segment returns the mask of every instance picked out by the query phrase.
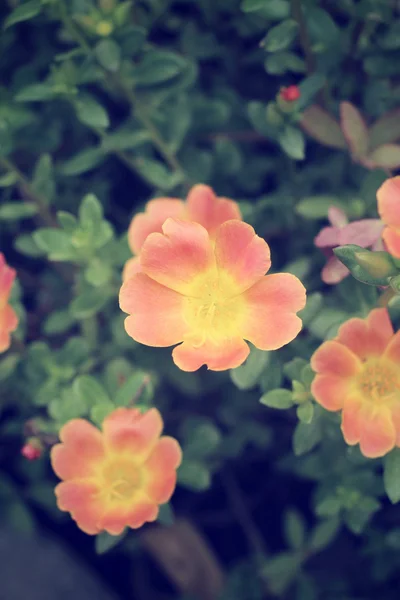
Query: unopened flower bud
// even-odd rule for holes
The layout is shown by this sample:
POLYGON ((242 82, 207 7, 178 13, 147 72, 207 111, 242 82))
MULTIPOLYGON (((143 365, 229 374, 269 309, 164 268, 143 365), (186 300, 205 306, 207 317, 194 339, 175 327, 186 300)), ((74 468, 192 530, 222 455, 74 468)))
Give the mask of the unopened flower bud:
POLYGON ((30 461, 33 461, 38 459, 41 457, 43 449, 41 442, 36 438, 30 438, 21 449, 21 453, 23 457, 30 461))
POLYGON ((287 102, 293 102, 299 99, 301 95, 300 88, 296 85, 292 85, 290 86, 281 88, 280 93, 280 97, 287 102))
POLYGON ((108 36, 112 33, 113 29, 113 24, 107 21, 100 21, 96 26, 96 32, 99 36, 106 37, 108 36))
POLYGON ((358 265, 369 275, 374 278, 383 278, 395 275, 398 271, 388 253, 381 251, 376 252, 366 251, 354 252, 354 257, 358 265))

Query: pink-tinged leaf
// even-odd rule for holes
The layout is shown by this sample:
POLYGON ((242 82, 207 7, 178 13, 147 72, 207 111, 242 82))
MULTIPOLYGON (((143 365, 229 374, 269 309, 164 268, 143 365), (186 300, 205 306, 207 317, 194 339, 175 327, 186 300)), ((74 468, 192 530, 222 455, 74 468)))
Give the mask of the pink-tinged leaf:
POLYGON ((400 139, 400 109, 396 109, 385 114, 373 124, 369 130, 369 141, 371 149, 375 149, 382 145, 390 144, 395 142, 400 139))
POLYGON ((340 106, 340 113, 341 127, 351 152, 356 158, 365 156, 367 154, 369 145, 369 136, 366 124, 361 114, 356 107, 349 102, 342 102, 340 106))
POLYGON ((377 148, 371 153, 367 157, 368 162, 375 167, 378 167, 390 169, 400 168, 400 145, 396 144, 386 144, 377 148))
POLYGON ((341 149, 346 149, 347 147, 346 141, 338 122, 326 111, 317 105, 311 105, 303 113, 300 125, 305 132, 311 137, 315 139, 325 146, 341 149))

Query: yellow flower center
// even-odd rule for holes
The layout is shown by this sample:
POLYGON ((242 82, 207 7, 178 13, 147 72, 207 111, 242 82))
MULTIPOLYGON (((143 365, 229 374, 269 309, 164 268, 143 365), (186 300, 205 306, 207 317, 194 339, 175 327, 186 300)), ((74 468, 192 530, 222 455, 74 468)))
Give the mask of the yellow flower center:
POLYGON ((141 485, 141 473, 137 466, 130 460, 117 459, 106 464, 102 471, 102 494, 110 501, 126 501, 132 498, 141 485))
POLYGON ((246 305, 245 300, 237 283, 232 276, 225 272, 212 269, 204 274, 196 276, 191 284, 184 301, 183 316, 190 329, 185 339, 197 348, 207 341, 218 344, 224 340, 239 336, 246 314, 246 305))
POLYGON ((387 360, 383 359, 380 359, 366 362, 358 380, 359 387, 365 397, 373 401, 382 401, 394 399, 400 400, 400 373, 394 364, 387 360))

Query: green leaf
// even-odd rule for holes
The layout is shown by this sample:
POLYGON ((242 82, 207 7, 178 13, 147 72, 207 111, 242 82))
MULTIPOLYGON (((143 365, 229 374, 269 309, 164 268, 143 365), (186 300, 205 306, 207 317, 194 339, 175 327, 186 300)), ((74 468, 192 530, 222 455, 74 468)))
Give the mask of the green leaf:
POLYGON ((3 203, 0 207, 0 220, 5 221, 13 221, 20 220, 33 217, 38 213, 38 209, 37 205, 31 202, 26 202, 18 201, 20 202, 3 203))
POLYGON ((0 188, 4 188, 12 186, 16 184, 18 180, 18 176, 16 172, 12 171, 10 171, 4 175, 3 174, 0 178, 0 188))
POLYGON ((57 95, 54 84, 49 82, 39 83, 31 84, 21 89, 16 95, 15 100, 18 102, 30 102, 50 100, 56 97, 57 95))
POLYGON ((297 73, 304 73, 306 70, 306 66, 304 60, 299 57, 295 52, 281 51, 268 55, 265 61, 265 68, 268 73, 272 75, 281 75, 289 71, 297 73))
POLYGON ((126 528, 120 535, 114 536, 111 535, 106 532, 102 532, 96 535, 95 542, 95 550, 97 554, 101 555, 107 552, 116 546, 124 539, 128 532, 126 528))
POLYGON ((110 403, 110 399, 104 387, 99 383, 97 379, 92 376, 86 375, 81 375, 74 380, 73 386, 73 390, 82 403, 83 403, 90 407, 97 405, 110 403))
POLYGON ((298 419, 303 423, 308 424, 312 422, 314 414, 314 406, 312 402, 308 401, 304 403, 299 405, 296 410, 298 419))
POLYGON ((305 538, 306 530, 305 523, 303 518, 297 511, 293 510, 288 510, 285 514, 284 522, 284 526, 285 538, 289 546, 293 550, 297 550, 301 549, 305 542, 305 538))
POLYGON ((369 145, 369 136, 366 124, 361 114, 356 107, 349 102, 342 102, 340 105, 340 113, 341 127, 345 137, 353 155, 357 157, 362 157, 367 154, 369 145))
POLYGON ((116 406, 123 407, 139 403, 147 403, 152 399, 153 393, 153 387, 150 376, 145 371, 138 370, 128 377, 124 383, 119 388, 114 399, 116 406))
POLYGON ((288 17, 290 12, 290 8, 288 0, 244 0, 241 4, 241 10, 246 13, 252 13, 250 12, 260 11, 260 16, 269 19, 279 21, 288 17))
POLYGON ((68 235, 72 235, 75 231, 78 225, 78 222, 75 216, 65 211, 57 211, 57 220, 59 224, 64 230, 68 235))
POLYGON ((296 213, 307 219, 317 220, 327 217, 329 208, 333 205, 346 211, 346 204, 338 199, 336 196, 326 195, 319 195, 302 198, 297 204, 295 208, 296 213))
POLYGON ((325 548, 332 542, 336 535, 340 526, 340 522, 338 518, 333 518, 328 520, 318 523, 314 529, 313 529, 309 543, 311 549, 315 551, 319 551, 325 548))
POLYGON ((234 384, 240 389, 245 390, 253 388, 257 383, 268 364, 270 356, 268 352, 262 351, 252 347, 249 356, 243 365, 230 370, 230 377, 234 384))
POLYGON ((366 160, 374 167, 379 167, 385 169, 395 169, 399 168, 400 162, 400 144, 388 144, 390 143, 379 146, 372 151, 368 156, 366 160))
POLYGON ((94 194, 87 194, 83 199, 80 205, 79 210, 79 218, 82 225, 92 225, 97 226, 99 222, 103 220, 103 209, 102 205, 98 199, 94 194))
POLYGON ((384 468, 383 481, 386 493, 391 502, 394 504, 400 501, 400 448, 396 448, 384 457, 383 462, 384 468))
POLYGON ((103 148, 96 147, 92 148, 88 148, 79 152, 69 159, 63 162, 60 168, 61 173, 68 176, 79 175, 88 171, 96 167, 105 159, 105 155, 102 149, 103 148))
POLYGON ((135 86, 149 86, 165 82, 180 74, 186 65, 186 60, 177 54, 168 51, 152 50, 146 53, 139 64, 135 68, 134 74, 135 86))
POLYGON ((95 47, 95 54, 101 66, 108 70, 115 73, 118 69, 120 64, 121 54, 120 48, 116 42, 109 38, 100 41, 95 47))
POLYGON ((297 573, 301 563, 301 559, 295 554, 287 552, 283 552, 275 556, 269 560, 263 569, 262 573, 267 578, 270 591, 274 594, 281 595, 292 583, 297 573))
POLYGON ((304 80, 298 86, 300 90, 301 95, 297 102, 297 109, 300 110, 304 109, 304 107, 308 105, 318 91, 323 87, 326 82, 326 76, 319 73, 315 73, 303 79, 304 80))
POLYGON ((316 507, 315 511, 317 516, 324 517, 332 517, 338 515, 342 507, 341 500, 336 496, 329 496, 321 501, 316 507))
POLYGON ((253 12, 262 9, 266 2, 265 0, 244 0, 241 4, 241 10, 244 12, 253 12))
POLYGON ((314 418, 309 425, 300 421, 295 429, 293 437, 293 451, 296 456, 300 456, 312 450, 322 439, 322 429, 320 425, 320 418, 314 418))
POLYGON ((369 129, 369 133, 370 149, 375 149, 382 145, 393 143, 400 139, 400 109, 396 109, 385 114, 372 125, 369 129))
POLYGON ((308 326, 309 322, 313 320, 323 305, 323 296, 320 292, 315 292, 315 293, 308 295, 305 308, 299 311, 298 315, 303 323, 303 327, 308 326))
POLYGON ((292 19, 287 19, 270 29, 267 35, 262 42, 262 44, 268 52, 275 52, 287 49, 296 37, 298 28, 297 22, 292 19))
POLYGON ((77 254, 71 244, 69 236, 64 231, 54 228, 43 228, 33 232, 33 238, 38 247, 49 255, 49 259, 56 261, 64 261, 73 260, 77 254))
POLYGON ((170 171, 163 163, 157 160, 144 158, 137 159, 136 165, 137 169, 142 176, 153 185, 163 190, 168 190, 173 188, 182 182, 182 174, 170 171))
POLYGON ((45 321, 43 327, 43 331, 48 335, 52 335, 66 332, 70 329, 74 322, 68 310, 56 310, 58 311, 53 311, 45 321))
POLYGON ((169 502, 159 506, 159 511, 157 519, 158 522, 167 527, 173 525, 175 521, 175 517, 173 509, 171 504, 169 502))
POLYGON ((194 422, 192 426, 186 431, 185 436, 186 441, 182 448, 186 459, 191 460, 189 459, 197 460, 206 458, 214 454, 220 445, 222 440, 221 434, 218 428, 210 421, 197 424, 194 422))
POLYGON ((283 389, 274 389, 262 395, 260 402, 265 405, 269 407, 282 410, 287 409, 293 406, 292 394, 289 390, 283 389))
POLYGON ((325 48, 336 44, 340 35, 340 30, 328 12, 319 7, 309 7, 306 12, 306 21, 310 36, 325 48))
POLYGON ((20 361, 20 356, 17 354, 8 354, 0 360, 0 382, 4 381, 13 374, 20 361))
POLYGON ((97 404, 90 409, 90 418, 97 426, 101 427, 105 418, 115 410, 115 405, 110 401, 106 403, 97 404))
POLYGON ((83 95, 76 99, 75 104, 78 119, 84 124, 94 128, 105 129, 109 126, 109 118, 107 112, 103 107, 94 97, 87 95, 83 95))
POLYGON ((121 128, 121 129, 105 136, 102 140, 102 147, 106 153, 115 150, 129 150, 143 145, 151 141, 151 134, 146 130, 140 130, 132 131, 128 129, 121 128))
POLYGON ((284 152, 290 157, 296 160, 303 160, 305 157, 305 142, 303 133, 298 129, 288 124, 283 131, 279 135, 278 140, 281 147, 284 152))
POLYGON ((341 149, 347 149, 347 143, 339 124, 327 111, 316 105, 310 105, 304 112, 300 121, 300 125, 307 134, 318 141, 322 144, 329 147, 341 149))
POLYGON ((96 314, 104 307, 108 300, 108 296, 105 294, 103 289, 97 288, 92 288, 83 292, 72 301, 70 305, 70 312, 73 317, 79 320, 88 318, 96 314))
POLYGON ((203 491, 208 489, 211 484, 211 477, 210 472, 204 464, 198 461, 192 460, 186 460, 185 457, 182 463, 178 470, 178 483, 194 491, 203 491))
POLYGON ((42 4, 41 0, 31 0, 16 7, 6 18, 4 22, 3 27, 5 29, 20 22, 32 19, 36 16, 41 12, 42 4))
POLYGON ((15 249, 21 253, 33 257, 39 257, 44 255, 45 253, 37 244, 34 240, 31 234, 22 234, 15 239, 14 245, 15 249))
POLYGON ((283 369, 284 373, 289 379, 294 380, 301 381, 301 375, 303 368, 307 365, 307 361, 302 358, 296 357, 285 364, 283 369))

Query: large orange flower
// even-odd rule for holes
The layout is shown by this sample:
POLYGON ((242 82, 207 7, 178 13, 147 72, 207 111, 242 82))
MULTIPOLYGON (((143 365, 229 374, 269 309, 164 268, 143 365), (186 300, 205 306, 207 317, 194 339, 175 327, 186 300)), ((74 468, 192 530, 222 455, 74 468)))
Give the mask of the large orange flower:
MULTIPOLYGON (((197 222, 207 229, 211 237, 213 238, 219 225, 228 220, 235 219, 241 220, 241 214, 237 203, 230 199, 223 197, 217 197, 212 189, 208 185, 197 184, 190 190, 186 202, 176 198, 158 198, 148 202, 144 213, 139 213, 132 220, 128 232, 128 243, 133 254, 139 254, 145 240, 150 233, 162 233, 162 226, 167 218, 173 218, 197 222)), ((141 269, 137 257, 128 260, 122 273, 124 281, 141 269)))
POLYGON ((383 232, 382 236, 388 251, 396 258, 400 258, 400 175, 387 180, 382 184, 377 193, 378 207, 378 211, 383 221, 386 226, 383 232))
POLYGON ((184 371, 195 371, 206 363, 211 370, 223 370, 240 366, 248 356, 249 350, 246 339, 262 350, 274 350, 293 340, 301 330, 301 320, 295 314, 305 306, 305 289, 299 280, 291 274, 277 274, 264 276, 271 266, 269 245, 257 235, 251 226, 238 220, 226 221, 216 230, 214 242, 204 227, 197 223, 168 219, 163 226, 163 234, 153 233, 146 239, 140 254, 140 271, 124 283, 120 293, 121 310, 131 315, 125 321, 126 332, 136 341, 150 346, 163 347, 179 344, 173 351, 173 360, 184 371))
POLYGON ((317 374, 313 382, 311 390, 317 402, 330 411, 342 410, 342 432, 347 443, 351 445, 359 443, 361 451, 365 456, 373 458, 385 455, 396 446, 400 446, 400 332, 394 333, 386 307, 372 310, 365 320, 358 318, 351 319, 342 325, 335 339, 323 343, 314 354, 311 360, 311 366, 317 374))
POLYGON ((101 431, 84 419, 73 419, 60 430, 61 443, 52 447, 51 458, 54 471, 63 480, 55 489, 59 509, 68 512, 85 533, 94 534, 105 531, 113 535, 119 535, 125 527, 139 528, 146 522, 154 521, 158 514, 158 505, 167 502, 176 487, 176 470, 181 461, 181 450, 177 440, 166 436, 161 437, 163 422, 159 411, 153 408, 143 414, 136 408, 118 408, 105 419, 101 431))
POLYGON ((8 303, 11 290, 16 274, 15 270, 6 265, 5 259, 2 253, 0 253, 0 352, 6 351, 9 347, 11 342, 10 333, 14 331, 18 325, 18 319, 16 313, 8 303))

